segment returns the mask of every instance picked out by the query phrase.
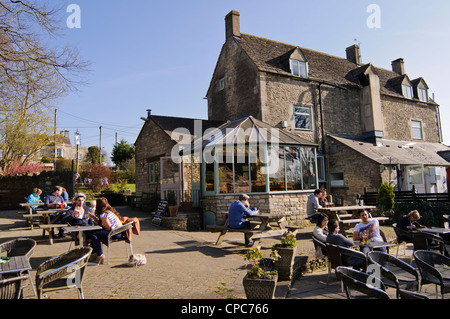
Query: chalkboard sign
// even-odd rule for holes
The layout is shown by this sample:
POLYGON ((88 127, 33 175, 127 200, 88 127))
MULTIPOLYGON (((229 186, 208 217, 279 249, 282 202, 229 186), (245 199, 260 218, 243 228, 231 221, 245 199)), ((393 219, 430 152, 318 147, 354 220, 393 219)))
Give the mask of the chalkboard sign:
POLYGON ((152 220, 151 224, 159 227, 162 221, 162 217, 165 213, 168 205, 168 202, 166 201, 160 201, 160 202, 157 208, 155 215, 152 220))

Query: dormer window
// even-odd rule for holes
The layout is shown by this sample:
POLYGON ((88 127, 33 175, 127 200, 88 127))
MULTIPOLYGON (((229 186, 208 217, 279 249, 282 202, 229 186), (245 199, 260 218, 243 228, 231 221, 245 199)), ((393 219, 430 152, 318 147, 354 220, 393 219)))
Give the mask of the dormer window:
POLYGON ((427 89, 419 88, 418 89, 418 96, 420 101, 425 102, 429 102, 428 94, 428 90, 427 89))
POLYGON ((290 66, 292 75, 293 75, 297 77, 307 78, 308 76, 308 71, 307 62, 300 61, 298 60, 290 59, 290 66))
POLYGON ((403 84, 402 87, 402 92, 404 97, 409 99, 413 99, 414 95, 413 94, 413 88, 411 86, 403 84))

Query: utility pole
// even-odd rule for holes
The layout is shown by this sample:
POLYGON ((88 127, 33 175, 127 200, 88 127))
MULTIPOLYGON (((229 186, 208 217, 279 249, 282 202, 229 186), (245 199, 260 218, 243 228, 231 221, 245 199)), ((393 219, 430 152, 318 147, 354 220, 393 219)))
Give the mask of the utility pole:
POLYGON ((99 163, 101 164, 102 162, 101 157, 102 159, 102 153, 101 155, 102 147, 102 143, 101 145, 102 141, 101 137, 102 131, 101 133, 102 127, 101 125, 99 128, 100 132, 99 143, 99 163))
POLYGON ((57 110, 55 107, 54 122, 54 137, 53 135, 54 143, 54 152, 53 156, 54 158, 53 162, 54 166, 53 170, 55 171, 56 169, 56 165, 57 151, 56 140, 57 122, 57 110))

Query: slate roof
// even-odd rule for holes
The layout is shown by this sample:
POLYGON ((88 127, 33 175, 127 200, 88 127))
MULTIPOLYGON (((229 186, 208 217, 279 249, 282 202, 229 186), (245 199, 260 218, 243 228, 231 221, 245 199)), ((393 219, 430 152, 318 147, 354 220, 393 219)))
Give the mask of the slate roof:
POLYGON ((268 124, 257 119, 252 116, 250 116, 233 121, 226 122, 220 126, 204 135, 202 139, 198 139, 191 145, 183 149, 182 153, 186 154, 190 152, 202 150, 206 147, 210 146, 221 145, 249 143, 261 143, 268 144, 277 143, 281 145, 297 145, 317 147, 318 145, 316 144, 289 132, 275 128, 268 124), (272 131, 276 129, 276 133, 272 131))
POLYGON ((327 135, 336 140, 378 163, 384 165, 394 164, 409 165, 445 166, 450 166, 450 162, 444 159, 440 154, 450 152, 450 147, 443 144, 437 143, 418 142, 391 140, 383 139, 383 146, 377 146, 373 143, 369 142, 363 138, 342 136, 329 134, 327 135))
MULTIPOLYGON (((308 62, 309 74, 309 79, 319 81, 326 81, 335 84, 347 87, 362 87, 361 79, 359 75, 367 69, 371 64, 358 65, 344 58, 338 57, 317 51, 280 42, 247 34, 241 33, 241 37, 234 38, 250 59, 260 71, 274 73, 288 76, 292 76, 289 67, 289 53, 298 47, 305 57, 308 62)), ((375 73, 379 76, 380 80, 381 93, 384 94, 404 98, 401 91, 401 87, 395 86, 402 77, 398 73, 385 69, 374 67, 375 73)))

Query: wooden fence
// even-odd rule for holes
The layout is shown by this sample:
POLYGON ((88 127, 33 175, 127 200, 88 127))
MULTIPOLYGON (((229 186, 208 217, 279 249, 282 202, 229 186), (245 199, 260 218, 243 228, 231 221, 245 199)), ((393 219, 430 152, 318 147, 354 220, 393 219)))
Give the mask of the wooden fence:
MULTIPOLYGON (((414 187, 412 191, 394 191, 395 196, 394 201, 397 203, 402 203, 420 201, 433 201, 446 202, 450 202, 449 193, 417 193, 414 187)), ((376 196, 377 198, 377 192, 368 192, 365 187, 364 193, 361 197, 364 201, 365 204, 370 205, 377 205, 376 196)))

